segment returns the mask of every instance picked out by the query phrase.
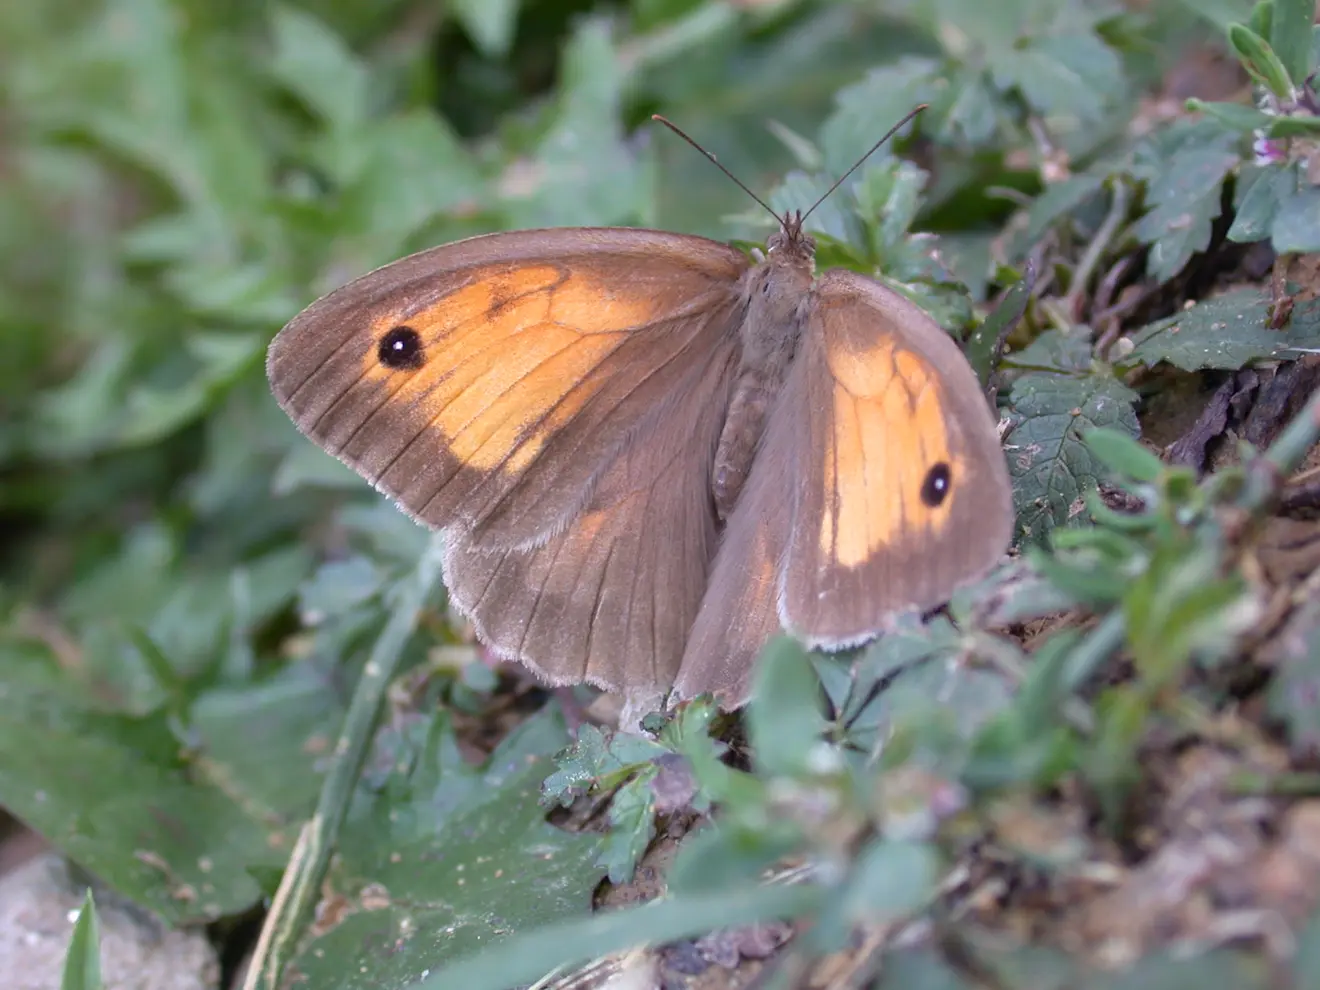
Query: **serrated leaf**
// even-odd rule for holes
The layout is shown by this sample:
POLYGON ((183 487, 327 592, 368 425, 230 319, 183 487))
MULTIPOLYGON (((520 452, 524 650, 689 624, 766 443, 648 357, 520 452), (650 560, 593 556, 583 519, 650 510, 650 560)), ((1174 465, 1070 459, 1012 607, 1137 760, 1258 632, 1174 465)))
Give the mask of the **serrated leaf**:
POLYGON ((1116 53, 1092 33, 1038 38, 1026 47, 1008 49, 991 57, 992 72, 996 85, 1005 89, 1016 88, 1032 108, 1045 115, 1069 115, 1084 121, 1094 121, 1101 117, 1107 103, 1118 95, 1123 75, 1121 63, 1116 53))
POLYGON ((938 135, 943 142, 957 146, 980 147, 991 142, 999 130, 1006 109, 979 67, 968 66, 962 69, 951 81, 947 92, 943 94, 940 107, 944 112, 938 135))
POLYGON ((586 793, 596 782, 623 773, 629 773, 645 766, 668 751, 665 747, 643 736, 620 732, 608 734, 587 722, 581 727, 573 744, 556 757, 556 768, 545 780, 542 790, 547 799, 567 803, 580 794, 586 793))
POLYGON ((1035 371, 1049 371, 1071 373, 1078 372, 1087 373, 1094 363, 1092 334, 1086 325, 1076 325, 1065 329, 1051 328, 1038 335, 1026 348, 1005 355, 1004 364, 1009 367, 1035 371))
POLYGON ((638 776, 619 789, 612 798, 609 811, 610 829, 603 841, 597 864, 606 870, 611 883, 626 883, 632 879, 636 867, 655 834, 655 802, 649 776, 638 776))
POLYGON ((1310 301, 1296 304, 1287 327, 1277 331, 1268 326, 1269 297, 1258 289, 1248 288, 1233 291, 1142 328, 1130 335, 1135 347, 1124 360, 1126 366, 1151 365, 1164 361, 1189 372, 1210 368, 1236 370, 1258 360, 1287 358, 1295 349, 1320 347, 1320 304, 1310 301))
MULTIPOLYGON (((820 143, 826 169, 834 175, 840 174, 854 163, 872 144, 917 103, 928 102, 934 94, 939 65, 934 59, 906 55, 893 63, 872 70, 860 81, 844 87, 835 94, 836 108, 821 126, 820 143)), ((802 202, 791 204, 803 208, 802 202)))
POLYGON ((1102 426, 1115 428, 1134 437, 1140 434, 1135 412, 1137 395, 1112 377, 1097 374, 1084 377, 1068 377, 1044 374, 1026 374, 1014 384, 1009 405, 1021 421, 1009 436, 1007 443, 1019 528, 1026 538, 1037 539, 1068 520, 1074 504, 1079 504, 1085 490, 1096 485, 1105 467, 1082 440, 1084 432, 1102 426))
POLYGON ((1189 148, 1180 151, 1171 158, 1163 175, 1149 186, 1146 199, 1151 209, 1135 226, 1134 233, 1139 241, 1151 245, 1147 265, 1152 276, 1159 282, 1165 282, 1181 271, 1193 254, 1206 248, 1209 242, 1213 222, 1221 213, 1221 189, 1224 178, 1239 161, 1236 153, 1219 149, 1189 148))
POLYGON ((442 712, 410 734, 405 752, 391 757, 392 772, 369 790, 364 787, 343 830, 337 860, 326 883, 356 907, 306 943, 291 963, 309 984, 378 990, 411 986, 418 976, 516 933, 589 910, 591 893, 602 875, 595 863, 602 847, 599 836, 568 833, 548 824, 537 796, 550 765, 550 756, 568 740, 561 719, 548 709, 519 726, 480 769, 464 764, 442 712))
POLYGON ((841 663, 829 655, 817 655, 817 668, 840 667, 848 674, 836 682, 836 689, 830 696, 841 723, 861 748, 866 748, 867 741, 860 741, 860 734, 871 733, 888 717, 892 706, 886 702, 877 704, 883 689, 898 674, 930 659, 951 656, 959 644, 958 634, 946 617, 939 616, 927 623, 915 616, 878 638, 851 661, 841 663))

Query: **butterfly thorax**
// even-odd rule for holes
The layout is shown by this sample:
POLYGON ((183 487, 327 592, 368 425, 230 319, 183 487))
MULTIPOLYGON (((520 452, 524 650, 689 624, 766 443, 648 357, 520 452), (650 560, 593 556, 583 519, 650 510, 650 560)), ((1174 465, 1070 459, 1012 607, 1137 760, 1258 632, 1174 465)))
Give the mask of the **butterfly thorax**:
POLYGON ((730 515, 746 480, 772 406, 783 385, 795 353, 814 276, 814 240, 801 234, 800 227, 791 216, 782 230, 767 241, 768 258, 747 273, 743 281, 744 316, 739 331, 741 354, 728 412, 720 436, 714 464, 713 493, 718 517, 723 521, 730 515))

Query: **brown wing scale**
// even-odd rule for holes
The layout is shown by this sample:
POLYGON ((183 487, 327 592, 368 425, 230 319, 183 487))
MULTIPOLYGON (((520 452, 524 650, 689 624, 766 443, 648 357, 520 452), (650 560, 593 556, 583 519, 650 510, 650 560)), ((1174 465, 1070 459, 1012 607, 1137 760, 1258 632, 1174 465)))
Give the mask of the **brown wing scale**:
POLYGON ((706 239, 638 230, 578 228, 493 235, 451 244, 402 260, 335 291, 299 315, 276 337, 268 356, 268 373, 277 399, 304 432, 390 495, 420 521, 437 528, 459 523, 480 529, 507 545, 532 545, 572 517, 585 504, 591 482, 646 417, 680 399, 738 319, 739 278, 749 265, 742 253, 706 239))
POLYGON ((916 305, 872 280, 836 269, 819 281, 798 354, 808 386, 800 410, 802 482, 780 580, 780 615, 786 629, 812 644, 837 649, 873 635, 891 612, 940 605, 960 584, 980 576, 999 559, 1007 546, 1012 526, 1011 489, 994 422, 980 385, 955 342, 916 305))

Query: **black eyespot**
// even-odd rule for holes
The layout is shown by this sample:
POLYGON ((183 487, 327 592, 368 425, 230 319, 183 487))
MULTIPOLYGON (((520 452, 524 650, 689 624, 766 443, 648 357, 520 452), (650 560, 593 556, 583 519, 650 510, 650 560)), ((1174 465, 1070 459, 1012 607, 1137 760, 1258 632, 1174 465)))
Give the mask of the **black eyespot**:
POLYGON ((922 501, 927 507, 934 508, 942 504, 951 490, 951 472, 948 463, 940 462, 930 469, 923 482, 920 495, 922 501))
POLYGON ((412 370, 420 368, 425 362, 421 338, 417 331, 406 325, 399 325, 388 331, 380 340, 377 351, 379 361, 386 367, 397 370, 407 369, 412 370))

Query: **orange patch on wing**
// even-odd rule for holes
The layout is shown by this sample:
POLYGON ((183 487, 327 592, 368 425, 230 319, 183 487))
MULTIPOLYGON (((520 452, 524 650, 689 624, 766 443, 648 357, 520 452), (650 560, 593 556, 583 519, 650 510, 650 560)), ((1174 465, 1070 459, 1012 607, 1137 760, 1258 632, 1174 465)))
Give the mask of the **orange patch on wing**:
POLYGON ((847 567, 859 567, 915 527, 938 528, 948 516, 950 500, 932 509, 921 500, 921 490, 929 470, 939 462, 952 462, 937 382, 919 357, 888 344, 865 353, 838 347, 826 356, 835 381, 832 406, 832 431, 826 435, 825 477, 832 490, 827 496, 818 539, 823 555, 847 567))
POLYGON ((651 321, 656 304, 648 298, 620 297, 582 274, 568 274, 556 266, 535 266, 512 271, 500 271, 454 292, 417 313, 394 313, 375 322, 375 340, 401 322, 415 329, 422 338, 425 360, 420 368, 402 373, 382 366, 373 347, 364 354, 364 378, 385 382, 390 403, 403 403, 416 410, 419 426, 437 430, 446 449, 475 469, 521 471, 534 459, 552 435, 590 400, 596 385, 582 385, 583 380, 619 343, 624 332, 651 321))

